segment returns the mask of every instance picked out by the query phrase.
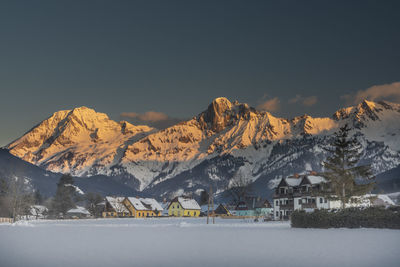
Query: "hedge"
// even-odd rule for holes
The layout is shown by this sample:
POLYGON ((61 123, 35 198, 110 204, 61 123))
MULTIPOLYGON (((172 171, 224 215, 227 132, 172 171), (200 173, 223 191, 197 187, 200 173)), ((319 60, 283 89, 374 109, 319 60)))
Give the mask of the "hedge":
POLYGON ((356 208, 350 208, 336 211, 320 210, 315 210, 314 212, 294 211, 291 216, 291 226, 295 228, 370 228, 377 228, 400 229, 400 207, 394 207, 386 209, 379 207, 371 207, 362 209, 356 208))

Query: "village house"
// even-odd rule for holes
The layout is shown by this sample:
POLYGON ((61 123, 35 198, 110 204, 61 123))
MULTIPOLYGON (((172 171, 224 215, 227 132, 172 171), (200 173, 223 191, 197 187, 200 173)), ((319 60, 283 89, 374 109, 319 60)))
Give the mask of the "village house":
POLYGON ((152 217, 162 216, 163 207, 154 199, 148 198, 144 198, 126 197, 123 201, 123 203, 129 211, 131 217, 139 218, 152 217))
POLYGON ((283 220, 289 219, 290 214, 295 210, 304 210, 325 209, 335 209, 340 208, 340 201, 334 200, 329 200, 324 196, 318 194, 326 185, 326 181, 322 176, 313 175, 295 175, 291 177, 283 178, 281 180, 275 189, 275 193, 273 198, 274 214, 274 220, 285 219, 283 220))
POLYGON ((105 199, 105 203, 104 210, 102 213, 102 217, 106 218, 125 217, 129 217, 130 215, 129 211, 122 202, 124 201, 125 197, 113 197, 107 196, 105 199))
MULTIPOLYGON (((231 216, 233 215, 226 205, 222 204, 215 205, 217 206, 214 206, 214 215, 218 217, 219 216, 231 216)), ((210 204, 210 207, 208 207, 208 204, 201 206, 201 211, 200 216, 207 216, 207 212, 211 216, 213 212, 213 208, 210 204)))
POLYGON ((91 216, 90 212, 85 208, 80 206, 76 206, 78 207, 71 209, 67 211, 66 216, 68 218, 77 219, 90 218, 91 216))
POLYGON ((217 216, 232 216, 231 212, 228 209, 225 205, 221 204, 219 204, 215 210, 214 213, 217 216))
POLYGON ((259 197, 255 197, 251 196, 253 197, 247 197, 244 201, 240 201, 237 205, 234 210, 234 216, 253 217, 270 217, 273 211, 272 207, 269 202, 268 200, 263 199, 259 197))
POLYGON ((175 197, 170 203, 168 207, 168 214, 169 216, 182 217, 198 217, 200 214, 201 208, 197 202, 193 199, 184 197, 175 197))

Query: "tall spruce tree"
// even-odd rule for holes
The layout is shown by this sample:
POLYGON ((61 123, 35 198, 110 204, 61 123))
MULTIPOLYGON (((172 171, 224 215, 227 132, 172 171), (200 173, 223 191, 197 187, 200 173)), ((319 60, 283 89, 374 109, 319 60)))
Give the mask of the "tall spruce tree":
POLYGON ((350 129, 347 124, 342 127, 334 135, 334 141, 332 146, 326 150, 332 154, 322 163, 326 171, 321 175, 327 179, 329 186, 329 192, 326 192, 331 199, 336 199, 341 201, 342 208, 345 208, 346 203, 354 200, 353 196, 360 196, 364 195, 372 190, 375 184, 374 179, 370 165, 359 165, 359 162, 362 155, 361 145, 358 141, 355 136, 349 137, 350 129))
POLYGON ((75 207, 75 204, 73 200, 74 199, 75 191, 76 191, 74 186, 73 188, 73 184, 74 182, 72 176, 68 174, 63 174, 65 175, 62 175, 57 185, 57 191, 52 203, 52 212, 58 216, 59 214, 65 215, 68 210, 75 207))
POLYGON ((199 203, 201 206, 206 204, 208 203, 209 195, 207 191, 203 190, 202 190, 200 194, 200 198, 199 203))
POLYGON ((102 212, 104 208, 101 206, 98 205, 102 202, 103 202, 104 199, 100 194, 96 193, 90 192, 85 195, 86 203, 86 207, 89 212, 96 217, 100 217, 102 212))

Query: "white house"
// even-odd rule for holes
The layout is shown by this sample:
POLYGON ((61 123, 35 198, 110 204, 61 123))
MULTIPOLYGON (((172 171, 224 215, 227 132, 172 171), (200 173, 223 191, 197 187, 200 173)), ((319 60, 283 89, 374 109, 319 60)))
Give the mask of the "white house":
POLYGON ((295 210, 304 210, 325 209, 336 209, 341 207, 339 200, 329 200, 322 195, 318 195, 319 191, 323 190, 326 185, 326 181, 323 177, 315 175, 296 175, 291 177, 282 178, 280 182, 275 189, 275 193, 273 198, 274 216, 274 220, 284 219, 288 219, 291 213, 295 210))
MULTIPOLYGON (((274 220, 288 219, 291 213, 295 210, 301 210, 312 211, 315 209, 337 209, 341 208, 341 201, 337 200, 328 200, 321 192, 327 186, 327 182, 324 178, 313 173, 306 175, 296 175, 291 177, 283 178, 276 187, 273 199, 274 220)), ((386 195, 380 195, 369 194, 362 196, 353 196, 350 202, 345 204, 345 208, 354 207, 387 206, 396 204, 386 195)))

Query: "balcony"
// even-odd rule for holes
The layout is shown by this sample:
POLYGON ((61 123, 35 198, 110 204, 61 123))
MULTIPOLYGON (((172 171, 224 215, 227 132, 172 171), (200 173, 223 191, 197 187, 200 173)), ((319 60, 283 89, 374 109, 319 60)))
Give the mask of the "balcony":
POLYGON ((293 193, 291 192, 290 194, 289 192, 285 193, 277 193, 275 192, 273 196, 273 198, 293 198, 293 193))
POLYGON ((292 203, 288 203, 290 204, 283 204, 279 206, 279 209, 282 210, 294 210, 294 204, 292 203))
POLYGON ((305 203, 300 205, 302 205, 302 208, 306 208, 315 209, 317 208, 316 203, 305 203))

